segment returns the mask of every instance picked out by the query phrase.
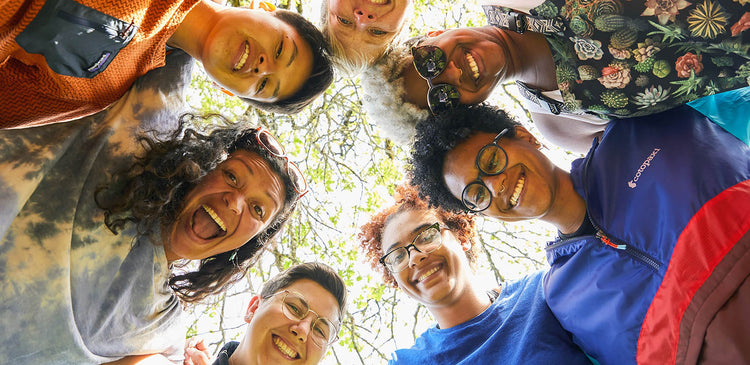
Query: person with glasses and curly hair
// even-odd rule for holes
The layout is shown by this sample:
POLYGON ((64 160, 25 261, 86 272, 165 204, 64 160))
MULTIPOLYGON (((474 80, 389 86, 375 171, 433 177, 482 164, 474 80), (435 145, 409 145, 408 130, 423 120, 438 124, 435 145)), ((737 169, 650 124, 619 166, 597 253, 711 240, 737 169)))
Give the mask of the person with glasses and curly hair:
MULTIPOLYGON (((313 262, 296 265, 275 276, 264 283, 260 293, 251 298, 244 317, 247 327, 246 335, 238 342, 234 341, 226 343, 217 355, 214 365, 242 364, 247 365, 282 364, 318 364, 324 356, 329 345, 337 340, 346 309, 346 287, 341 277, 330 267, 321 263, 313 262)), ((207 365, 209 361, 205 346, 200 341, 191 343, 186 347, 185 365, 207 365)))
POLYGON ((473 274, 478 248, 475 241, 476 231, 472 216, 429 207, 427 201, 420 199, 415 188, 405 185, 398 187, 394 204, 377 213, 362 227, 358 237, 361 249, 374 270, 381 274, 385 283, 401 289, 407 296, 426 306, 438 324, 420 335, 412 347, 397 349, 388 364, 427 364, 436 365, 509 363, 514 364, 591 364, 588 358, 572 341, 570 334, 562 328, 545 303, 542 291, 543 272, 537 272, 512 283, 503 283, 499 289, 485 291, 476 284, 482 281, 473 274))
MULTIPOLYGON (((736 137, 712 121, 719 116, 706 114, 687 105, 649 116, 613 121, 595 142, 586 157, 574 161, 569 173, 552 163, 542 151, 540 140, 498 108, 480 105, 459 107, 419 124, 412 154, 412 182, 436 205, 453 212, 469 212, 504 221, 538 219, 557 227, 559 238, 544 247, 551 267, 544 281, 544 295, 554 315, 582 349, 602 364, 743 363, 748 359, 750 316, 745 308, 750 298, 750 144, 736 137)), ((717 108, 739 111, 750 107, 748 95, 736 89, 718 100, 717 108)))
MULTIPOLYGON (((191 122, 209 122, 204 118, 187 115, 178 119, 168 102, 178 98, 174 89, 163 90, 163 82, 186 86, 189 82, 189 71, 175 78, 169 66, 146 76, 109 111, 80 120, 37 127, 0 131, 0 238, 4 244, 0 257, 0 295, 3 299, 0 320, 0 363, 128 363, 135 356, 153 356, 155 361, 181 361, 185 326, 181 320, 182 307, 221 292, 245 275, 270 239, 279 232, 307 189, 303 175, 284 153, 283 147, 265 129, 232 126, 201 133, 191 127, 191 122)), ((216 116, 210 122, 229 123, 216 116)))

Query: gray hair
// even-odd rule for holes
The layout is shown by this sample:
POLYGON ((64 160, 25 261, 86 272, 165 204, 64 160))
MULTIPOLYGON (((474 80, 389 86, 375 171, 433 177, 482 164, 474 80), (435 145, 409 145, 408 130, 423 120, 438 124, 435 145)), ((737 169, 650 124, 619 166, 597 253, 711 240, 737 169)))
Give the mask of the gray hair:
POLYGON ((405 84, 401 74, 405 67, 411 65, 413 59, 410 50, 412 46, 417 44, 426 37, 419 35, 393 47, 373 65, 365 70, 360 78, 363 90, 363 105, 369 120, 379 127, 384 137, 404 145, 409 144, 411 139, 414 135, 416 123, 427 118, 430 114, 429 110, 420 107, 404 100, 405 84))

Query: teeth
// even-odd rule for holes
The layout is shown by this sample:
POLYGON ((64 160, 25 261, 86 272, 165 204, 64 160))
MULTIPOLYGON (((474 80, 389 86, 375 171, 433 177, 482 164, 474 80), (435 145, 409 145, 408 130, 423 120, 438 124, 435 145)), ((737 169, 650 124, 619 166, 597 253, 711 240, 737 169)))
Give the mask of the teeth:
POLYGON ((296 358, 297 356, 297 352, 293 350, 284 343, 280 338, 276 337, 274 337, 273 341, 274 343, 281 352, 288 356, 292 358, 296 358))
POLYGON ((436 267, 432 269, 423 274, 418 278, 417 282, 421 282, 422 281, 439 270, 439 267, 436 267))
POLYGON ((249 46, 247 42, 244 43, 245 49, 244 47, 244 52, 240 59, 233 69, 235 71, 237 71, 243 67, 249 55, 249 46))
POLYGON ((466 54, 466 58, 472 71, 474 79, 477 80, 479 77, 479 70, 475 60, 471 54, 467 53, 466 54))
POLYGON ((206 205, 202 205, 202 207, 209 215, 213 220, 220 228, 221 230, 226 231, 226 226, 222 219, 221 219, 213 209, 206 205))
POLYGON ((385 4, 389 1, 387 0, 370 0, 371 3, 380 5, 385 4))
POLYGON ((522 190, 524 186, 525 178, 524 176, 521 176, 518 181, 517 185, 515 187, 512 195, 510 198, 510 203, 511 207, 515 207, 518 202, 519 197, 522 190))

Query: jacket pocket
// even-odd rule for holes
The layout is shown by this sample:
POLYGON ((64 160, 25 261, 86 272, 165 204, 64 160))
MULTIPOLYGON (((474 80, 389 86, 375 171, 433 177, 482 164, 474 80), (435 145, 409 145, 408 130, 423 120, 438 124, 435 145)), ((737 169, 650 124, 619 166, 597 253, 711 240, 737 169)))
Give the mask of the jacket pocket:
POLYGON ((43 55, 50 69, 59 74, 73 77, 92 78, 104 70, 117 55, 134 37, 138 28, 134 23, 121 20, 88 7, 71 0, 48 0, 34 19, 16 38, 16 42, 28 53, 43 55))

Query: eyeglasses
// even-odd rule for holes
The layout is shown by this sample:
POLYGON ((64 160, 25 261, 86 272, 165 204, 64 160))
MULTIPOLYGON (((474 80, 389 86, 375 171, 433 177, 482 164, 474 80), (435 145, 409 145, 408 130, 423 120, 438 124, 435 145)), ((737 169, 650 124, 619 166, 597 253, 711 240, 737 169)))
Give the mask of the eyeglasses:
POLYGON ((298 193, 298 199, 305 195, 309 191, 305 178, 297 164, 289 160, 281 143, 268 130, 263 127, 258 127, 255 131, 256 142, 274 156, 285 160, 287 172, 291 180, 293 189, 298 193))
POLYGON ((473 212, 480 212, 486 210, 490 205, 492 200, 492 196, 489 189, 481 179, 485 176, 492 176, 500 174, 506 169, 508 162, 508 157, 506 152, 498 143, 499 139, 510 130, 506 128, 497 135, 492 142, 484 146, 478 153, 475 160, 475 165, 479 172, 477 179, 465 187, 462 192, 462 204, 469 210, 473 212))
POLYGON ((435 115, 455 107, 459 104, 460 93, 455 86, 447 84, 437 84, 433 85, 432 80, 443 72, 447 66, 447 58, 445 52, 437 46, 424 45, 426 46, 411 47, 411 51, 414 66, 419 75, 427 81, 429 86, 427 97, 427 101, 430 111, 435 115))
POLYGON ((317 317, 311 324, 310 338, 319 348, 324 348, 338 340, 338 326, 334 325, 329 319, 322 317, 317 313, 309 308, 308 303, 301 294, 287 290, 283 290, 272 295, 283 294, 282 301, 282 312, 288 319, 296 321, 301 321, 305 319, 309 313, 313 313, 317 317))
POLYGON ((393 249, 379 259, 379 262, 385 266, 390 272, 395 273, 399 272, 405 269, 408 265, 410 254, 410 248, 413 248, 419 252, 427 254, 432 252, 442 246, 442 239, 440 227, 438 221, 423 230, 413 239, 412 243, 406 246, 393 249))

